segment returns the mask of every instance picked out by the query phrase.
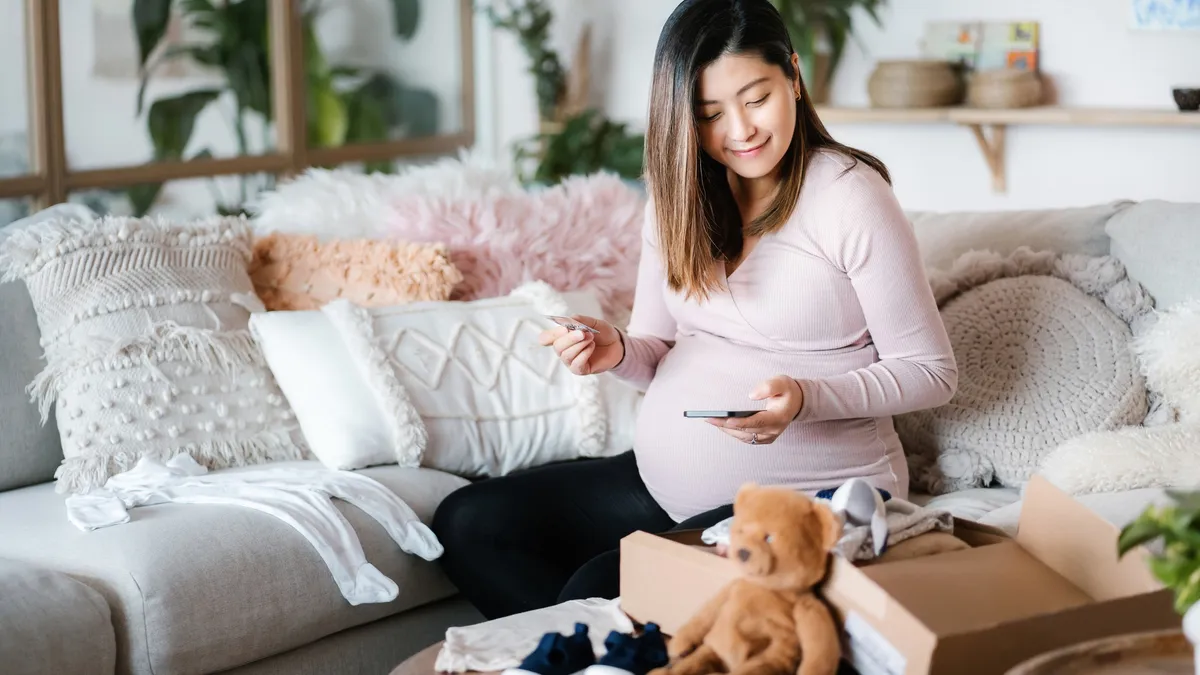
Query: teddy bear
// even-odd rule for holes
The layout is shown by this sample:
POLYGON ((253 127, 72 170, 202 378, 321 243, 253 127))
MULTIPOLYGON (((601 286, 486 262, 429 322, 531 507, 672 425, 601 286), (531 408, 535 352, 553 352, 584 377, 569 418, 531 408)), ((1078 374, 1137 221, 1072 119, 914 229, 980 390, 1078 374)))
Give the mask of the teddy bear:
POLYGON ((734 516, 730 529, 728 557, 740 567, 741 576, 725 586, 696 613, 668 641, 669 665, 651 671, 651 675, 705 675, 722 671, 734 675, 830 675, 836 672, 841 655, 838 627, 829 608, 812 591, 826 576, 831 551, 842 535, 842 522, 829 507, 797 491, 748 483, 740 487, 733 504, 734 516))

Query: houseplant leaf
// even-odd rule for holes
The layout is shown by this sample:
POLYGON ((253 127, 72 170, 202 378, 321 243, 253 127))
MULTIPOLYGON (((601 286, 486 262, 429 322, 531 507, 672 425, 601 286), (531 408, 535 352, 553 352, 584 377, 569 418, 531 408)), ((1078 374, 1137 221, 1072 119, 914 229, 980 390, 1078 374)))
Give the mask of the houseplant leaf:
POLYGON ((270 118, 271 114, 271 97, 268 66, 264 61, 260 49, 253 44, 244 44, 234 49, 228 56, 228 61, 225 65, 225 74, 241 108, 248 109, 270 118))
POLYGON ((221 64, 241 107, 250 109, 270 119, 271 113, 270 68, 268 37, 269 32, 267 3, 262 0, 244 0, 223 5, 219 10, 220 28, 218 35, 218 43, 221 54, 221 64))
POLYGON ((309 142, 316 147, 339 147, 346 142, 349 123, 347 105, 333 88, 326 83, 310 83, 308 94, 308 126, 309 142))
POLYGON ((134 28, 138 42, 140 60, 139 65, 144 66, 149 56, 160 42, 167 29, 170 20, 171 6, 171 0, 134 0, 132 13, 134 28))
POLYGON ((420 0, 390 0, 393 11, 394 31, 397 36, 406 39, 411 39, 415 34, 420 20, 420 0))
POLYGON ((144 106, 144 101, 146 88, 154 72, 163 65, 177 58, 188 57, 206 65, 210 65, 205 60, 212 58, 213 54, 211 48, 198 45, 174 45, 164 50, 159 57, 149 66, 144 68, 140 81, 136 101, 136 114, 141 116, 144 106))
POLYGON ((163 183, 150 183, 130 186, 125 191, 133 211, 134 217, 141 217, 147 214, 157 200, 163 187, 163 183))
POLYGON ((205 107, 217 99, 221 92, 217 90, 202 90, 187 93, 173 98, 159 99, 151 105, 148 117, 148 125, 157 160, 174 160, 181 159, 194 130, 196 118, 205 107))
POLYGON ((399 113, 399 120, 404 126, 407 135, 411 137, 429 137, 437 134, 440 126, 440 101, 434 93, 427 89, 411 87, 400 87, 396 94, 396 106, 399 113))
POLYGON ((1159 510, 1151 508, 1142 513, 1139 517, 1121 529, 1118 539, 1118 552, 1121 557, 1134 548, 1147 543, 1163 535, 1166 530, 1163 520, 1159 516, 1159 510))

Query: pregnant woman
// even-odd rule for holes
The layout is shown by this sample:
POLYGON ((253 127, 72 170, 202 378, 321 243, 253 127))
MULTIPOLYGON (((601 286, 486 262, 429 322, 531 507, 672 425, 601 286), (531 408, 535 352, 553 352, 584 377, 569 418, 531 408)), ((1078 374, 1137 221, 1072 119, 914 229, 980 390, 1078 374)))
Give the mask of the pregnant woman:
POLYGON ((608 372, 645 390, 632 452, 613 458, 562 463, 477 483, 453 493, 438 509, 433 528, 446 549, 441 564, 462 593, 490 619, 573 599, 618 596, 619 540, 632 532, 709 526, 729 516, 736 491, 747 480, 814 493, 858 477, 901 498, 907 497, 909 472, 891 416, 945 404, 957 388, 957 367, 922 265, 913 231, 892 192, 888 171, 878 159, 832 140, 808 98, 787 30, 770 0, 684 0, 668 19, 657 45, 646 142, 646 178, 649 194, 633 314, 626 333, 595 317, 575 317, 598 333, 556 327, 540 336, 579 377, 608 372), (690 409, 759 411, 743 418, 695 419, 682 414, 690 409))

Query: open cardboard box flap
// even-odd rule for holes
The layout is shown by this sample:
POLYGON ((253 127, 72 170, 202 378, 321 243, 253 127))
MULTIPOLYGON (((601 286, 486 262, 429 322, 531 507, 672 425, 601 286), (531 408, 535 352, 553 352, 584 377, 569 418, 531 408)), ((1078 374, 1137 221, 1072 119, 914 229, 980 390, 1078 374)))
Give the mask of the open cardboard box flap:
MULTIPOLYGON (((1148 573, 1145 550, 1136 550, 1117 560, 1117 528, 1037 475, 1026 487, 1018 535, 1012 539, 1001 531, 956 518, 955 534, 973 548, 908 560, 859 566, 836 557, 821 591, 842 620, 853 662, 862 673, 1001 672, 1024 659, 1069 643, 1122 632, 1179 627, 1180 619, 1171 606, 1170 594, 1148 573)), ((621 543, 621 600, 624 610, 638 621, 655 621, 669 634, 680 628, 705 601, 738 575, 736 565, 702 544, 697 531, 660 536, 634 532, 621 543)))

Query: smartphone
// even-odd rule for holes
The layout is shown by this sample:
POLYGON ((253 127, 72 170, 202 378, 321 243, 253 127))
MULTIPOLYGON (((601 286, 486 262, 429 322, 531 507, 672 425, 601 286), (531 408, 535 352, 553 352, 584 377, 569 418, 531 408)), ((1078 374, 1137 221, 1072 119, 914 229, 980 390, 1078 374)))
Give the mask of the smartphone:
POLYGON ((545 315, 545 318, 549 319, 559 325, 565 327, 570 331, 579 330, 595 334, 599 334, 599 331, 591 327, 574 320, 569 317, 552 315, 545 315))
POLYGON ((745 418, 763 411, 757 410, 689 410, 684 412, 684 416, 690 418, 745 418))

